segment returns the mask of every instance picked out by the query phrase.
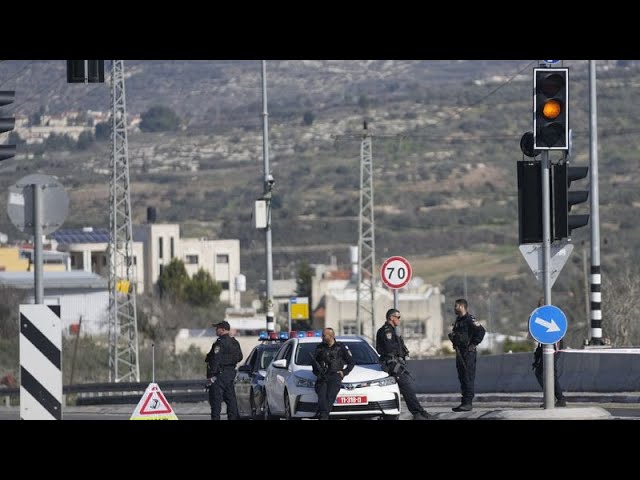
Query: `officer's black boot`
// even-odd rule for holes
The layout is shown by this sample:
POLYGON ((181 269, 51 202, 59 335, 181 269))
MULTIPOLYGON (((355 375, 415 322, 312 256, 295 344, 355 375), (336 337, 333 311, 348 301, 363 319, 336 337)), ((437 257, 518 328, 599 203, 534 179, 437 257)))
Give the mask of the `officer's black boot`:
POLYGON ((413 415, 413 420, 431 420, 435 417, 427 412, 428 411, 423 410, 414 414, 413 415))
POLYGON ((472 410, 472 404, 468 403, 463 403, 457 407, 452 408, 452 411, 457 412, 473 411, 472 410))

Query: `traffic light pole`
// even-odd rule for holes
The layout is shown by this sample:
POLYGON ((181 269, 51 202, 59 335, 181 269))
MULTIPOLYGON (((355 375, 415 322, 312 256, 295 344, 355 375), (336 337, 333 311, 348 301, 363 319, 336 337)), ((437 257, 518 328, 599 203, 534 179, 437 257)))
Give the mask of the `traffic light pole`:
POLYGON ((598 165, 597 120, 596 95, 596 69, 594 60, 589 60, 590 117, 590 183, 591 195, 590 199, 591 221, 591 316, 590 320, 591 328, 591 338, 588 345, 603 345, 602 334, 601 289, 599 212, 598 165))
MULTIPOLYGON (((551 305, 551 286, 552 284, 550 276, 551 240, 550 191, 550 163, 548 150, 542 150, 541 157, 542 201, 542 226, 543 233, 542 237, 543 261, 543 275, 544 305, 551 305)), ((554 408, 554 364, 553 360, 554 350, 553 345, 543 344, 544 400, 544 409, 550 409, 554 408)))

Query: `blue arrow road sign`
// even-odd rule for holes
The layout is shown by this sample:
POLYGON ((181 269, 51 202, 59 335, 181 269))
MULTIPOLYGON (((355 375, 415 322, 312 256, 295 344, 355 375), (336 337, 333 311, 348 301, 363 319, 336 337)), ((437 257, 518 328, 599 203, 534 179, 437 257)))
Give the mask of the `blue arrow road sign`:
POLYGON ((555 344, 565 336, 567 329, 567 320, 565 314, 558 308, 552 305, 548 305, 537 308, 533 311, 529 320, 529 330, 533 338, 541 344, 555 344))

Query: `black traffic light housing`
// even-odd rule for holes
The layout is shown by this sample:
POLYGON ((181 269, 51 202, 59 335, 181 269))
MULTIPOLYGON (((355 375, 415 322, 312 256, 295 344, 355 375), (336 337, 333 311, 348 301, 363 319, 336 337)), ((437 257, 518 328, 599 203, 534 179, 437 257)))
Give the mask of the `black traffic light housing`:
POLYGON ((537 156, 541 153, 541 150, 534 150, 534 137, 533 132, 526 132, 521 138, 520 143, 520 147, 523 154, 529 157, 533 158, 537 156))
POLYGON ((519 244, 542 243, 542 206, 541 171, 540 162, 532 160, 517 161, 518 207, 519 231, 519 244))
POLYGON ((67 83, 104 83, 104 60, 67 60, 67 83))
POLYGON ((534 68, 534 137, 533 150, 565 150, 569 148, 569 101, 568 68, 534 68))
MULTIPOLYGON (((16 150, 16 145, 4 145, 4 144, 0 146, 0 161, 9 159, 15 156, 16 150)), ((15 126, 15 118, 11 117, 0 117, 0 133, 4 133, 12 131, 15 126)), ((14 102, 15 96, 15 91, 0 91, 0 107, 8 105, 14 102)))
POLYGON ((570 191, 571 182, 585 178, 588 174, 588 167, 584 166, 570 166, 566 163, 560 163, 553 166, 553 216, 554 230, 552 236, 553 240, 560 240, 566 238, 570 238, 572 230, 588 225, 589 219, 589 215, 583 215, 569 214, 573 205, 576 205, 587 201, 589 194, 589 190, 584 190, 570 191))

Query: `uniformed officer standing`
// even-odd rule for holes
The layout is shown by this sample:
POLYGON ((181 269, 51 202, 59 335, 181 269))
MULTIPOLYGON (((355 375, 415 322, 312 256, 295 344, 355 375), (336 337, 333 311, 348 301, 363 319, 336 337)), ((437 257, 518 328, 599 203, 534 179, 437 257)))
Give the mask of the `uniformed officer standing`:
POLYGON ((239 416, 234 384, 236 375, 235 365, 241 361, 243 357, 240 346, 237 340, 229 335, 230 325, 227 321, 222 321, 214 325, 218 338, 205 358, 207 365, 207 385, 209 392, 209 399, 212 420, 220 420, 222 401, 226 402, 227 410, 227 416, 229 420, 238 420, 239 416))
POLYGON ((474 316, 468 313, 468 302, 464 299, 456 299, 454 306, 454 311, 457 316, 452 329, 448 336, 451 341, 456 352, 456 367, 461 389, 462 398, 460 406, 451 409, 456 412, 467 411, 472 411, 472 403, 474 396, 474 387, 476 368, 477 345, 482 341, 486 332, 483 326, 476 320, 474 316))
POLYGON ((386 314, 386 323, 377 331, 376 340, 376 349, 380 355, 380 364, 385 371, 396 378, 400 391, 409 410, 413 415, 413 420, 426 420, 432 417, 420 404, 416 396, 413 379, 407 369, 406 364, 406 358, 409 353, 401 336, 397 334, 396 328, 400 323, 401 313, 396 309, 389 309, 386 314))
POLYGON ((315 390, 318 396, 318 404, 317 417, 321 420, 328 420, 338 393, 341 387, 342 380, 349 374, 354 367, 354 363, 352 355, 347 346, 335 340, 335 331, 331 328, 324 328, 322 334, 323 341, 316 348, 313 354, 313 372, 317 378, 315 386, 315 390))

